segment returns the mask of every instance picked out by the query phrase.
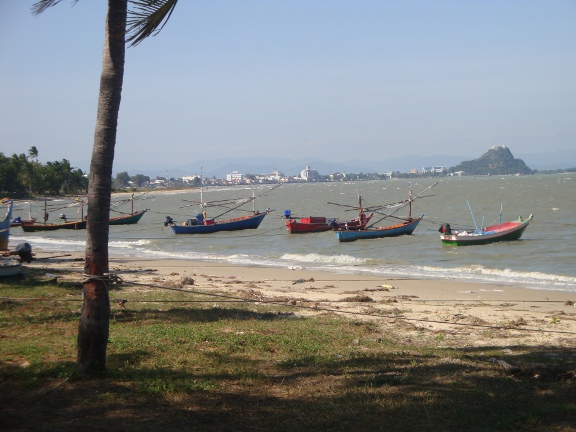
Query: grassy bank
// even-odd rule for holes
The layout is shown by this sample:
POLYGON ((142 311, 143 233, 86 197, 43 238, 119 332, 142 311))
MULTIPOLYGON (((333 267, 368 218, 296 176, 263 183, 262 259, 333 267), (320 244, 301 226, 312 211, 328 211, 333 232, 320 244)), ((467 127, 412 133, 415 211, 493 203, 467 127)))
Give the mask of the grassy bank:
POLYGON ((422 328, 417 339, 402 333, 411 324, 400 319, 391 324, 325 312, 305 316, 289 305, 266 304, 135 286, 112 286, 111 299, 129 299, 124 308, 113 302, 108 351, 108 373, 98 378, 82 377, 75 372, 76 342, 81 292, 79 284, 69 283, 59 284, 41 272, 29 272, 23 279, 0 279, 0 429, 6 431, 53 431, 92 430, 123 431, 189 430, 208 431, 373 431, 576 431, 576 390, 574 376, 576 358, 572 350, 544 348, 503 347, 462 348, 451 345, 442 333, 431 333, 422 328))

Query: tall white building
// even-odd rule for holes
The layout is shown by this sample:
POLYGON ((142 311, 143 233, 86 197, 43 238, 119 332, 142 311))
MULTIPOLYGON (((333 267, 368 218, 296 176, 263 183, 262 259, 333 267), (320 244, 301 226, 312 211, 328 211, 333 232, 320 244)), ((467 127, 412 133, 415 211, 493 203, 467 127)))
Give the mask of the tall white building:
POLYGON ((226 177, 227 181, 237 183, 241 183, 244 179, 244 174, 242 174, 237 171, 233 171, 231 174, 227 174, 226 177))
POLYGON ((305 169, 301 171, 300 177, 306 181, 312 181, 319 180, 320 176, 317 170, 311 169, 310 166, 306 166, 306 168, 305 169))

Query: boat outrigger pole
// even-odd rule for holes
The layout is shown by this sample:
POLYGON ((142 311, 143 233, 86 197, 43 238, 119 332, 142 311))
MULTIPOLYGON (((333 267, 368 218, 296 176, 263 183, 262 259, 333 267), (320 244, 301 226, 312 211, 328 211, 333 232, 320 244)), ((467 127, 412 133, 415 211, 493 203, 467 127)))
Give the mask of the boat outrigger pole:
POLYGON ((467 205, 468 203, 469 210, 471 214, 473 222, 475 226, 475 230, 478 231, 477 223, 476 222, 470 205, 468 199, 467 201, 467 205))

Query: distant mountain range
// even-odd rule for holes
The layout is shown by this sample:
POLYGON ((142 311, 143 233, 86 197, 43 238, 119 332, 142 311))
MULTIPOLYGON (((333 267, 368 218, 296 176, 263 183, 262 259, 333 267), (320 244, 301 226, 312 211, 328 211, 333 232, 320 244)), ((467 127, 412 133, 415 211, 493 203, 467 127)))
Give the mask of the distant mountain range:
MULTIPOLYGON (((298 175, 307 165, 323 174, 339 172, 344 173, 381 173, 389 171, 409 172, 412 168, 421 171, 423 167, 442 166, 449 168, 454 167, 465 161, 474 160, 480 156, 452 155, 440 155, 424 156, 410 155, 384 160, 369 160, 355 159, 344 162, 331 162, 316 158, 303 158, 297 159, 266 157, 228 158, 222 158, 210 160, 197 160, 182 164, 166 167, 159 169, 157 164, 153 166, 115 161, 114 174, 125 171, 132 175, 143 174, 153 178, 158 177, 179 177, 199 174, 203 166, 203 176, 208 178, 212 177, 223 178, 234 170, 246 174, 261 174, 274 172, 275 168, 287 175, 298 175)), ((522 153, 514 155, 523 161, 530 169, 543 170, 550 170, 572 168, 576 166, 576 149, 536 153, 522 153)))

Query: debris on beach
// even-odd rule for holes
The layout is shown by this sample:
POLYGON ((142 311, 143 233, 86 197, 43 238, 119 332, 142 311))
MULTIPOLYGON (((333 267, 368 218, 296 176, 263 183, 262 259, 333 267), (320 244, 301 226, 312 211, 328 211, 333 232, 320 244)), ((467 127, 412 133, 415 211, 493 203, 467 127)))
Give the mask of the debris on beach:
POLYGON ((306 279, 305 279, 301 278, 303 279, 298 279, 293 281, 292 283, 293 285, 299 283, 309 282, 313 282, 315 281, 314 278, 306 279))

